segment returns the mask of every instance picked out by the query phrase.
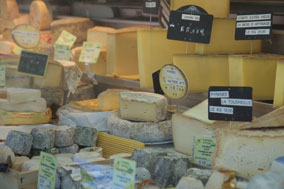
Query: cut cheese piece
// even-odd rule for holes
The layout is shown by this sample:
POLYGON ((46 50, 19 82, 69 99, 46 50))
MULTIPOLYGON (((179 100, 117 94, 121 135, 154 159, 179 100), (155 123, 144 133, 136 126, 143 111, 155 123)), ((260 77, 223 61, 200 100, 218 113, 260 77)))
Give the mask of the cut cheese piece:
POLYGON ((31 76, 25 75, 22 74, 17 72, 17 66, 8 66, 7 64, 6 69, 6 87, 24 88, 32 88, 31 82, 32 78, 31 76))
POLYGON ((8 88, 7 91, 7 96, 9 103, 14 104, 30 102, 38 100, 40 100, 41 96, 41 91, 36 89, 32 89, 16 88, 8 88))
POLYGON ((119 103, 120 109, 120 117, 123 119, 138 121, 141 121, 158 122, 166 119, 167 107, 168 105, 166 97, 163 96, 158 94, 153 93, 141 92, 121 92, 120 95, 119 103))
POLYGON ((283 76, 284 70, 284 60, 279 60, 277 64, 277 69, 275 83, 274 100, 274 108, 278 108, 282 106, 284 106, 284 74, 283 76))
POLYGON ((114 28, 98 26, 96 26, 88 30, 87 37, 87 41, 90 42, 100 43, 102 47, 103 48, 107 49, 108 33, 115 33, 115 29, 114 28))
MULTIPOLYGON (((186 43, 178 41, 170 40, 167 39, 167 30, 159 28, 153 28, 151 29, 144 29, 138 31, 138 62, 139 66, 140 86, 142 88, 153 88, 152 74, 158 70, 166 64, 172 63, 173 55, 187 52, 186 51, 186 43)), ((189 43, 188 51, 191 55, 194 51, 195 47, 194 43, 189 43)))
POLYGON ((122 92, 128 91, 129 90, 117 89, 109 89, 103 92, 98 95, 98 104, 99 110, 103 111, 118 110, 119 110, 119 93, 122 92))
POLYGON ((277 65, 277 61, 284 56, 279 55, 265 54, 252 55, 254 56, 246 55, 233 55, 229 56, 229 60, 230 86, 249 86, 253 88, 253 98, 256 100, 269 100, 273 99, 274 95, 275 85, 275 80, 277 65))
POLYGON ((30 11, 30 21, 31 25, 41 30, 44 29, 49 29, 52 21, 52 14, 51 12, 46 5, 44 1, 36 1, 38 0, 31 2, 30 11))
MULTIPOLYGON (((173 133, 174 143, 175 150, 181 153, 188 155, 192 155, 192 152, 194 144, 194 137, 197 136, 204 136, 202 135, 214 136, 214 131, 219 128, 228 127, 229 123, 228 122, 214 121, 208 119, 208 100, 205 100, 200 104, 188 110, 182 114, 177 113, 173 115, 172 120, 173 133)), ((239 125, 239 122, 233 122, 233 126, 239 125)))
POLYGON ((69 105, 73 108, 84 111, 99 111, 98 104, 98 99, 89 99, 91 100, 76 101, 70 102, 69 105))
POLYGON ((173 59, 173 63, 179 67, 185 74, 189 81, 190 85, 190 92, 207 92, 210 86, 229 86, 229 72, 228 55, 176 55, 173 59))
POLYGON ((45 110, 47 111, 41 112, 9 112, 0 110, 0 124, 3 125, 32 125, 48 123, 51 119, 52 117, 52 113, 50 109, 45 110))
POLYGON ((63 30, 64 30, 76 36, 77 38, 76 43, 80 43, 87 40, 87 30, 93 26, 93 22, 88 18, 85 18, 75 17, 73 18, 69 18, 57 20, 52 22, 51 25, 51 29, 53 38, 53 42, 55 42, 58 38, 63 30))
MULTIPOLYGON (((94 65, 93 63, 89 64, 90 68, 90 71, 95 74, 104 75, 106 74, 107 64, 106 59, 107 53, 105 48, 102 48, 100 52, 100 54, 98 59, 96 63, 94 65)), ((82 47, 77 47, 73 49, 72 49, 71 53, 72 53, 73 58, 72 60, 77 64, 81 71, 87 73, 86 69, 85 64, 84 62, 80 62, 79 59, 81 53, 82 47)))
MULTIPOLYGON (((219 18, 215 18, 213 22, 211 37, 210 44, 202 44, 196 43, 195 46, 195 53, 200 54, 235 54, 250 53, 251 49, 251 41, 249 40, 235 40, 235 30, 236 20, 232 18, 223 19, 219 18)), ((253 48, 252 52, 255 53, 260 53, 261 51, 261 41, 256 39, 253 43, 253 48)))
POLYGON ((138 74, 138 64, 137 41, 137 30, 139 29, 146 28, 142 26, 135 26, 137 27, 132 27, 115 30, 115 32, 112 32, 108 33, 107 52, 107 74, 129 75, 133 75, 138 74))
POLYGON ((171 0, 171 10, 176 10, 184 6, 191 5, 193 5, 198 6, 202 8, 210 14, 211 14, 215 17, 226 18, 229 16, 230 12, 230 0, 171 0))
POLYGON ((13 50, 15 45, 13 42, 7 41, 0 41, 0 54, 4 54, 9 55, 13 54, 13 50))
POLYGON ((243 129, 250 129, 261 128, 278 127, 284 127, 284 106, 282 106, 282 107, 262 116, 258 118, 253 120, 252 122, 244 124, 240 126, 243 129))
POLYGON ((276 158, 284 155, 284 129, 264 130, 256 130, 254 131, 246 130, 222 129, 216 133, 216 148, 212 160, 212 168, 219 169, 226 169, 230 170, 235 171, 238 175, 246 177, 251 177, 257 174, 268 171, 270 167, 270 163, 276 158))
MULTIPOLYGON (((149 142, 156 142, 167 141, 172 140, 172 125, 171 120, 169 120, 158 122, 134 122, 126 120, 125 120, 120 117, 118 112, 114 112, 109 116, 107 124, 110 134, 121 137, 135 140, 146 143, 149 142)), ((139 109, 139 107, 136 108, 139 109)))
POLYGON ((45 111, 47 107, 46 106, 46 100, 42 98, 41 98, 37 100, 36 101, 23 103, 17 104, 13 104, 9 103, 9 101, 5 99, 0 99, 0 109, 5 111, 14 112, 41 112, 45 111))
POLYGON ((20 13, 19 15, 19 10, 18 5, 16 0, 0 0, 0 17, 2 18, 11 20, 16 18, 19 17, 20 13))

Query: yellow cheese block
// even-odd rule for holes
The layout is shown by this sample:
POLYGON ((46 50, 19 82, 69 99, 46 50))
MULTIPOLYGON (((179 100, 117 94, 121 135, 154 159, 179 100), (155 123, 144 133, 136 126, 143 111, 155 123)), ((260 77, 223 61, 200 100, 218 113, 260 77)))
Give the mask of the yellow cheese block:
POLYGON ((18 5, 16 0, 0 0, 0 17, 5 19, 9 19, 11 20, 16 18, 19 17, 19 12, 18 5))
POLYGON ((30 21, 31 25, 39 29, 49 29, 52 21, 52 14, 50 10, 48 8, 44 1, 34 1, 31 3, 30 10, 30 21))
MULTIPOLYGON (((170 40, 167 39, 167 30, 159 28, 154 28, 150 29, 138 30, 138 62, 139 66, 140 86, 142 88, 153 88, 152 74, 158 70, 166 64, 172 63, 173 55, 181 53, 186 53, 186 43, 178 41, 170 40)), ((188 53, 192 54, 194 51, 194 43, 189 43, 188 53)))
POLYGON ((214 15, 214 17, 218 17, 225 18, 229 16, 230 12, 230 0, 171 0, 171 10, 176 10, 181 7, 188 5, 195 5, 200 7, 207 11, 210 14, 214 15))
POLYGON ((210 86, 229 86, 229 72, 228 55, 176 55, 173 59, 173 63, 179 67, 183 71, 187 77, 189 84, 189 92, 207 92, 210 86))
POLYGON ((51 109, 48 109, 44 112, 38 112, 40 113, 34 112, 8 112, 1 110, 0 111, 0 124, 3 125, 32 125, 48 123, 51 119, 52 118, 52 114, 51 109))
POLYGON ((277 64, 278 59, 284 58, 284 56, 278 55, 264 54, 252 55, 254 56, 246 55, 233 55, 229 56, 229 64, 230 86, 248 86, 253 88, 253 99, 258 100, 269 100, 273 99, 274 95, 275 85, 275 80, 277 64))
POLYGON ((140 26, 135 26, 137 27, 132 27, 115 30, 114 32, 108 33, 107 50, 107 74, 128 75, 133 75, 138 74, 138 64, 137 41, 137 33, 138 29, 141 29, 146 27, 140 26))
POLYGON ((119 96, 120 92, 127 91, 129 90, 121 89, 107 89, 107 90, 103 92, 98 95, 98 105, 100 110, 102 111, 119 110, 119 96))
MULTIPOLYGON (((91 72, 95 74, 104 75, 106 74, 106 68, 107 64, 106 61, 106 56, 107 52, 105 48, 102 48, 100 54, 99 58, 98 59, 96 64, 89 64, 91 72)), ((79 59, 81 53, 82 47, 77 47, 73 49, 72 50, 72 60, 78 65, 82 72, 87 72, 86 69, 84 62, 80 62, 79 59)))
POLYGON ((100 43, 102 47, 103 48, 107 48, 108 33, 114 33, 115 31, 115 29, 114 28, 98 26, 96 26, 88 30, 87 37, 87 41, 89 42, 93 42, 100 43))
MULTIPOLYGON (((235 28, 236 20, 232 18, 214 18, 211 36, 210 44, 202 44, 196 43, 195 53, 200 54, 239 54, 250 53, 251 47, 251 41, 247 40, 235 40, 235 28)), ((253 43, 253 53, 260 53, 261 51, 261 41, 256 39, 253 43)))
POLYGON ((275 84, 274 101, 274 108, 278 108, 282 106, 284 106, 284 60, 279 60, 277 64, 277 68, 275 84))

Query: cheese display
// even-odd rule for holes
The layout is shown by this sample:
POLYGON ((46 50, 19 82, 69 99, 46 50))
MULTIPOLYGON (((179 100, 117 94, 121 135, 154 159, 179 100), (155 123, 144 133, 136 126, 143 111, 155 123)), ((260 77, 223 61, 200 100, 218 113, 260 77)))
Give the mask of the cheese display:
POLYGON ((1 0, 0 3, 1 4, 0 11, 0 17, 2 18, 11 20, 16 18, 19 17, 19 10, 18 5, 16 0, 1 0))
MULTIPOLYGON (((195 46, 195 53, 198 54, 237 54, 250 53, 251 49, 251 41, 247 40, 235 40, 235 30, 236 20, 232 18, 215 18, 213 21, 210 44, 202 44, 196 43, 195 46)), ((254 39, 252 52, 255 53, 260 53, 261 51, 261 41, 259 40, 255 40, 254 39)))
POLYGON ((138 122, 126 120, 121 118, 118 112, 113 112, 115 113, 110 114, 108 118, 107 125, 110 134, 121 137, 135 140, 146 143, 165 141, 173 140, 172 139, 172 125, 171 120, 167 120, 158 122, 138 122))
POLYGON ((9 103, 14 104, 24 103, 28 102, 32 102, 38 100, 40 100, 41 96, 41 91, 39 90, 33 89, 15 88, 8 88, 7 91, 7 96, 9 103))
POLYGON ((163 96, 158 94, 142 92, 121 92, 120 95, 119 101, 120 113, 120 117, 123 119, 131 120, 136 121, 143 121, 158 122, 164 120, 165 120, 168 105, 166 97, 163 96))
POLYGON ((255 175, 269 170, 270 164, 276 158, 284 155, 284 151, 283 147, 284 143, 284 130, 282 129, 251 130, 241 130, 224 129, 217 132, 216 137, 216 148, 212 160, 212 167, 218 169, 216 168, 228 169, 237 172, 241 176, 247 177, 251 177, 255 175))
MULTIPOLYGON (((142 29, 138 31, 138 37, 137 41, 138 49, 138 62, 139 66, 140 86, 142 88, 153 88, 152 74, 160 69, 166 64, 172 63, 174 54, 186 53, 186 43, 178 41, 170 40, 167 39, 167 30, 160 28, 152 28, 150 29, 142 29)), ((188 52, 190 54, 194 53, 195 47, 194 43, 189 43, 188 52)))
POLYGON ((36 100, 31 102, 19 103, 15 104, 11 103, 9 103, 9 101, 5 99, 0 99, 0 109, 5 111, 14 112, 43 112, 45 111, 47 107, 46 104, 46 100, 42 98, 40 98, 36 100))
POLYGON ((173 63, 181 69, 185 74, 188 80, 189 84, 190 92, 207 92, 210 85, 211 86, 229 86, 229 70, 228 55, 175 55, 173 58, 173 63))
POLYGON ((224 18, 228 17, 230 12, 230 0, 207 0, 171 0, 170 4, 171 6, 171 10, 176 10, 184 6, 191 5, 193 5, 198 6, 202 8, 210 14, 211 14, 215 17, 219 17, 224 18))
POLYGON ((44 1, 33 1, 30 6, 30 21, 31 25, 39 29, 49 29, 52 21, 52 17, 51 12, 48 8, 44 1))
MULTIPOLYGON (((105 48, 102 48, 100 52, 99 58, 95 64, 89 64, 90 70, 92 73, 102 75, 106 75, 107 64, 106 59, 106 55, 107 53, 105 48)), ((85 64, 84 62, 80 62, 79 59, 81 53, 82 47, 77 47, 73 49, 72 50, 71 52, 73 57, 72 59, 78 66, 81 70, 83 72, 87 73, 86 69, 85 64)))
POLYGON ((284 60, 279 60, 277 64, 277 68, 275 82, 274 100, 274 108, 278 108, 282 106, 284 106, 284 75, 283 77, 284 69, 284 60))
POLYGON ((124 92, 128 90, 118 89, 109 89, 103 92, 98 95, 98 106, 99 110, 104 111, 119 110, 119 96, 120 92, 124 92))
POLYGON ((90 42, 100 43, 102 47, 103 48, 107 49, 108 39, 108 33, 115 33, 115 29, 114 28, 106 27, 96 26, 94 27, 89 29, 87 35, 87 41, 90 42))
POLYGON ((230 86, 249 86, 253 88, 253 98, 256 100, 268 100, 273 99, 274 95, 275 85, 275 79, 278 59, 282 58, 284 57, 280 55, 264 54, 257 55, 252 55, 254 56, 246 55, 233 55, 229 56, 229 66, 230 86))

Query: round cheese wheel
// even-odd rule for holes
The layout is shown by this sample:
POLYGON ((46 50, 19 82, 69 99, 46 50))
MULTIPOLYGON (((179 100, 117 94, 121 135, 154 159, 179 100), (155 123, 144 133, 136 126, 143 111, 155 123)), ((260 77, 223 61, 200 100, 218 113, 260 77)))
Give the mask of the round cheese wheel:
POLYGON ((43 1, 33 1, 30 7, 30 21, 31 25, 39 29, 46 29, 50 28, 50 24, 52 21, 52 17, 51 13, 48 9, 46 5, 43 1))

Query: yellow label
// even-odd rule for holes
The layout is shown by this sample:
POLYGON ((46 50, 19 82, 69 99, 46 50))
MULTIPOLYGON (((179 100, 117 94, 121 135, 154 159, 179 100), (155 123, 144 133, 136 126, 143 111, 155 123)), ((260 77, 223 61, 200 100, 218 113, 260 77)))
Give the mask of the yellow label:
POLYGON ((66 45, 64 45, 56 43, 55 45, 54 43, 54 59, 57 60, 65 60, 69 61, 70 59, 70 46, 66 45))
POLYGON ((180 99, 186 96, 188 92, 188 84, 187 79, 185 75, 182 71, 182 70, 177 67, 177 66, 170 64, 168 64, 163 67, 160 72, 159 79, 161 88, 166 95, 170 98, 175 99, 180 99))
POLYGON ((70 33, 64 30, 65 31, 62 31, 59 37, 55 43, 55 44, 59 44, 63 45, 68 46, 71 48, 75 42, 77 38, 77 37, 70 33))
POLYGON ((80 56, 79 61, 81 62, 92 63, 96 63, 99 57, 101 48, 101 44, 97 43, 88 42, 84 42, 83 45, 83 47, 80 56))
POLYGON ((20 55, 22 50, 22 48, 15 44, 13 50, 13 51, 16 55, 20 55))
POLYGON ((14 28, 12 32, 12 36, 16 44, 23 48, 25 48, 27 49, 36 47, 39 44, 40 40, 40 32, 34 27, 30 25, 22 24, 24 25, 19 25, 14 28))

